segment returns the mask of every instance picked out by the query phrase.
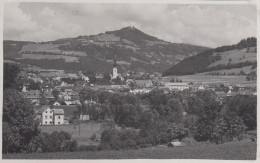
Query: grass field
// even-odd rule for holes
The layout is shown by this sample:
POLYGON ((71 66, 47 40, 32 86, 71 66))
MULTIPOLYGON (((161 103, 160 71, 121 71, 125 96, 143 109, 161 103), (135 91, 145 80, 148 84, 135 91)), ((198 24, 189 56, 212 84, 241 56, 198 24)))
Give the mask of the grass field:
POLYGON ((102 123, 94 123, 91 122, 87 123, 81 123, 80 126, 80 131, 79 129, 79 125, 75 125, 71 124, 70 125, 54 126, 41 126, 38 128, 42 131, 41 132, 51 133, 55 131, 65 131, 71 134, 73 140, 77 140, 79 145, 95 145, 99 144, 99 141, 91 140, 90 137, 95 134, 96 134, 96 138, 97 140, 100 139, 102 130, 102 123))
MULTIPOLYGON (((217 75, 210 75, 200 74, 196 74, 194 75, 190 75, 178 76, 178 78, 182 80, 182 81, 187 83, 191 82, 196 83, 198 82, 203 83, 223 83, 238 84, 242 84, 246 86, 256 87, 256 81, 248 81, 246 80, 246 76, 237 76, 221 75, 215 76, 217 75)), ((177 77, 175 76, 168 76, 170 77, 165 77, 164 81, 170 81, 170 79, 175 78, 177 77)))
MULTIPOLYGON (((226 64, 230 63, 232 64, 248 61, 257 61, 256 54, 255 52, 251 52, 247 53, 245 48, 240 50, 236 49, 237 50, 234 50, 218 53, 221 54, 221 60, 215 62, 209 65, 209 67, 215 66, 221 64, 226 64), (229 63, 229 59, 231 59, 230 61, 229 63)), ((252 50, 254 49, 256 48, 252 48, 252 50)))
POLYGON ((256 160, 256 142, 252 142, 249 140, 242 140, 244 141, 231 142, 223 144, 218 145, 214 144, 207 144, 193 145, 173 148, 169 148, 166 146, 159 146, 143 149, 130 150, 112 151, 80 152, 70 152, 66 153, 62 152, 58 153, 44 153, 22 154, 4 154, 2 159, 208 159, 231 160, 256 160))
POLYGON ((20 59, 65 59, 65 62, 78 62, 79 58, 74 56, 58 55, 53 55, 45 54, 47 55, 37 54, 22 54, 22 58, 20 59))

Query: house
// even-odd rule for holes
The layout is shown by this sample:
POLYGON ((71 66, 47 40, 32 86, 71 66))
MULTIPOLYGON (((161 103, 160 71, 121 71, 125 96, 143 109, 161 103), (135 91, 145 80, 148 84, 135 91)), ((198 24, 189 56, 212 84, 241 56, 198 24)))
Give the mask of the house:
POLYGON ((175 140, 173 141, 168 143, 167 146, 170 147, 182 147, 183 145, 179 140, 175 140))
POLYGON ((49 100, 54 99, 54 97, 52 93, 52 89, 45 89, 43 93, 43 94, 45 97, 45 98, 49 100))
POLYGON ((57 101, 56 101, 52 104, 55 106, 60 106, 61 104, 57 101))
POLYGON ((82 113, 81 112, 79 120, 83 120, 82 121, 86 120, 90 120, 90 116, 86 114, 82 113))
POLYGON ((215 84, 208 84, 206 89, 208 90, 212 90, 215 91, 215 88, 216 90, 218 86, 215 84))
POLYGON ((23 97, 31 100, 35 102, 39 102, 40 97, 41 99, 41 94, 40 90, 31 90, 27 92, 20 92, 20 93, 23 97))
POLYGON ((36 119, 40 120, 40 125, 63 125, 64 123, 64 110, 61 108, 52 108, 48 105, 43 105, 45 106, 42 106, 38 109, 36 111, 36 119))
POLYGON ((228 94, 223 91, 217 91, 215 92, 219 98, 223 98, 227 96, 227 95, 228 94))
POLYGON ((55 109, 57 108, 51 110, 53 110, 53 121, 54 119, 53 124, 55 125, 59 125, 64 124, 64 110, 62 109, 55 109))
POLYGON ((145 88, 149 88, 153 86, 153 84, 151 80, 135 80, 136 85, 139 87, 145 88))
POLYGON ((69 124, 69 121, 74 118, 76 118, 76 117, 78 114, 78 109, 76 105, 71 105, 65 106, 67 105, 62 105, 60 106, 55 106, 56 109, 63 109, 64 113, 64 124, 69 124))
POLYGON ((37 114, 37 119, 41 120, 40 121, 40 125, 53 125, 53 112, 51 108, 49 107, 51 106, 44 106, 42 107, 38 110, 37 110, 36 114, 37 112, 36 116, 37 114))
POLYGON ((198 90, 205 90, 205 87, 202 85, 201 84, 198 88, 198 90))
POLYGON ((44 82, 41 78, 37 77, 28 77, 28 79, 30 79, 34 81, 36 84, 38 82, 43 83, 44 82))
POLYGON ((189 85, 186 83, 177 83, 167 82, 166 84, 165 82, 165 87, 167 87, 170 91, 174 90, 178 90, 182 91, 186 89, 189 89, 189 85))
POLYGON ((145 94, 150 92, 152 90, 150 89, 142 88, 144 89, 138 89, 130 90, 129 92, 133 94, 145 94))

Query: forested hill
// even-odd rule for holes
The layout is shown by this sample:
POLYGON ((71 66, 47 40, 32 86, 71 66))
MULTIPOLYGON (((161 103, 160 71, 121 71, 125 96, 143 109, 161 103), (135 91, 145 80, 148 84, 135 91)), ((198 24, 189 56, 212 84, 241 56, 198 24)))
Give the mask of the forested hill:
POLYGON ((163 76, 176 75, 191 75, 197 73, 205 72, 224 69, 239 68, 252 65, 255 69, 256 63, 256 50, 257 40, 255 37, 251 37, 246 39, 241 40, 238 44, 231 45, 218 47, 218 48, 207 50, 198 54, 197 55, 186 58, 170 68, 163 72, 163 76), (228 61, 225 61, 227 58, 229 56, 228 61), (238 56, 241 55, 242 57, 238 56))

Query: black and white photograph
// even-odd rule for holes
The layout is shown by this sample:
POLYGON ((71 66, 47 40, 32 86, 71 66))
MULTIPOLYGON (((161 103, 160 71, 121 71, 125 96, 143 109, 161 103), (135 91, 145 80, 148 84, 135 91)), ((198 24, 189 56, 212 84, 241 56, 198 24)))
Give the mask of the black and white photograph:
POLYGON ((255 163, 260 155, 257 151, 257 33, 259 21, 260 8, 258 0, 190 0, 186 1, 174 0, 156 1, 152 0, 128 1, 124 0, 96 1, 86 0, 70 1, 60 0, 50 1, 2 0, 1 5, 2 42, 1 47, 1 113, 2 161, 19 160, 82 160, 86 161, 95 160, 124 160, 149 159, 176 161, 180 159, 189 161, 194 160, 253 160, 255 163))

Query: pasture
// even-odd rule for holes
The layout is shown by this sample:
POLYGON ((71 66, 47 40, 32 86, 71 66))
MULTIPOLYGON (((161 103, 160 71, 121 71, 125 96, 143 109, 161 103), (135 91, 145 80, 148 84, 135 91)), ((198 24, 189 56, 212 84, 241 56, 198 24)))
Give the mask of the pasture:
POLYGON ((187 83, 191 82, 195 83, 199 82, 200 83, 223 83, 238 84, 242 84, 246 86, 256 87, 256 81, 248 81, 246 80, 246 76, 241 76, 217 75, 206 75, 202 73, 199 74, 191 75, 178 76, 174 76, 164 77, 163 81, 170 81, 170 79, 174 78, 178 78, 182 80, 183 82, 187 83))
POLYGON ((255 50, 251 49, 253 50, 250 49, 250 53, 249 51, 247 54, 246 49, 240 49, 242 50, 235 49, 237 50, 233 50, 224 52, 215 53, 215 55, 217 54, 221 54, 221 60, 215 62, 209 65, 209 67, 215 66, 221 64, 226 64, 230 63, 233 64, 248 61, 253 61, 251 62, 257 61, 256 54, 255 52, 251 52, 255 50))
MULTIPOLYGON (((225 74, 223 73, 227 74, 230 74, 235 73, 233 74, 238 74, 242 71, 247 74, 249 74, 252 70, 251 71, 252 66, 244 66, 246 67, 239 68, 225 69, 221 70, 211 71, 212 72, 219 72, 221 74, 225 74)), ((211 73, 209 72, 205 72, 207 73, 202 73, 204 74, 211 73)))
POLYGON ((109 151, 107 150, 103 151, 70 152, 48 153, 31 153, 25 154, 27 153, 17 154, 3 154, 3 159, 206 159, 229 160, 256 160, 256 151, 257 143, 249 140, 241 140, 243 141, 230 142, 223 144, 211 144, 187 145, 182 147, 170 148, 165 145, 157 146, 148 148, 138 149, 125 150, 115 151, 109 151))
POLYGON ((90 122, 88 122, 86 123, 74 124, 56 126, 41 126, 38 128, 42 131, 41 132, 51 133, 55 131, 65 131, 71 134, 73 140, 77 140, 79 145, 95 145, 99 144, 99 142, 98 140, 100 139, 103 125, 102 123, 90 122), (92 140, 89 138, 95 134, 96 136, 96 140, 92 140))
POLYGON ((59 46, 61 45, 57 44, 26 44, 28 45, 24 45, 21 50, 20 52, 33 51, 43 51, 55 53, 61 53, 61 49, 60 51, 59 46))
POLYGON ((37 60, 44 59, 64 59, 66 63, 67 62, 78 62, 79 58, 74 56, 59 55, 55 55, 45 54, 47 55, 39 54, 22 54, 22 58, 19 59, 39 59, 37 60))

